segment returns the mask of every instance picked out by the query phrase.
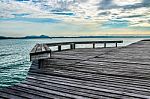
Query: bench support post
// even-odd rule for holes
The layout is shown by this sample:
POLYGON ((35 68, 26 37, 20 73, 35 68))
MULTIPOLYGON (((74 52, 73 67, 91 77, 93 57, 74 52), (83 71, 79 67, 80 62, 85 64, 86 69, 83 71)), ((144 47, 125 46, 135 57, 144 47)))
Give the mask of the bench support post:
POLYGON ((70 49, 75 49, 75 44, 73 43, 70 44, 70 49))
POLYGON ((106 48, 106 43, 104 43, 104 48, 106 48))
POLYGON ((72 43, 72 48, 75 49, 75 43, 72 43))
POLYGON ((44 59, 43 61, 43 59, 39 59, 38 62, 38 69, 42 68, 43 64, 44 59))
POLYGON ((58 45, 58 51, 61 51, 61 45, 58 45))
POLYGON ((95 48, 95 43, 93 43, 93 48, 95 48))
POLYGON ((116 42, 116 48, 118 46, 116 42))

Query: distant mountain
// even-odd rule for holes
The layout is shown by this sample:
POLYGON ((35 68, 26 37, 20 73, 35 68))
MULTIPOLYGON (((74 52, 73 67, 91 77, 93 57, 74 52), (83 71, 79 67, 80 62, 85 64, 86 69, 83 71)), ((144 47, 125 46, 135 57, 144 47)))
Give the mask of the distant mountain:
POLYGON ((49 39, 54 38, 150 38, 150 36, 82 36, 72 37, 74 36, 70 37, 61 36, 59 37, 50 37, 46 35, 42 35, 38 36, 32 35, 32 36, 18 37, 10 37, 0 36, 0 39, 39 39, 46 38, 44 39, 49 38, 49 39))
POLYGON ((32 35, 34 36, 30 36, 20 37, 10 37, 0 36, 0 39, 34 39, 47 38, 51 38, 51 37, 44 35, 36 36, 32 35))
POLYGON ((41 38, 51 38, 51 37, 44 35, 36 36, 32 35, 34 36, 27 36, 22 38, 26 39, 30 39, 41 38))
POLYGON ((0 39, 18 39, 15 37, 10 37, 0 36, 0 39))
POLYGON ((1 36, 0 35, 0 39, 5 39, 7 37, 1 36))

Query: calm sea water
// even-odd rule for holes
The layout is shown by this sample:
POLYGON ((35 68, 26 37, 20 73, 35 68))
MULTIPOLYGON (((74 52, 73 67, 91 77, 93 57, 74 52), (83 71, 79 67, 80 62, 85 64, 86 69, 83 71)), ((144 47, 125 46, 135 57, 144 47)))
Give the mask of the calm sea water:
MULTIPOLYGON (((53 39, 22 39, 4 40, 0 40, 0 87, 3 87, 12 85, 16 83, 18 83, 22 81, 26 78, 28 70, 29 70, 31 63, 29 60, 29 53, 30 51, 36 43, 47 43, 58 42, 75 41, 89 41, 100 40, 98 41, 105 40, 123 40, 124 42, 125 43, 118 45, 121 46, 125 46, 137 41, 138 41, 144 38, 137 38, 64 38, 55 38, 53 39)), ((86 44, 85 46, 81 46, 83 47, 87 47, 86 44)), ((112 44, 108 46, 114 46, 112 44)), ((52 48, 52 50, 55 50, 55 48, 52 48)), ((80 45, 77 47, 81 47, 80 45)))

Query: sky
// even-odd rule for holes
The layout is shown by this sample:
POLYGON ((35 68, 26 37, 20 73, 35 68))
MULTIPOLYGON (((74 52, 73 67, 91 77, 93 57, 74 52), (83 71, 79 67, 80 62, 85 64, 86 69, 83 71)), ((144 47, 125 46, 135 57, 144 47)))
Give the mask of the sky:
POLYGON ((150 35, 150 0, 0 0, 0 36, 17 36, 17 37, 29 35, 37 35, 60 36, 88 36, 111 35, 150 35))

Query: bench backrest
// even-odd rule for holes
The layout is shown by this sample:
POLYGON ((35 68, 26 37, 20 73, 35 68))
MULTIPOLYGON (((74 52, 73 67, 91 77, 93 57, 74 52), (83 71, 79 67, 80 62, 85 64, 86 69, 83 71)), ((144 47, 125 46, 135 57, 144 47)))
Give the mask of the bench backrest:
POLYGON ((36 44, 32 50, 31 49, 30 56, 30 61, 44 59, 52 57, 51 56, 51 49, 45 44, 36 44))

